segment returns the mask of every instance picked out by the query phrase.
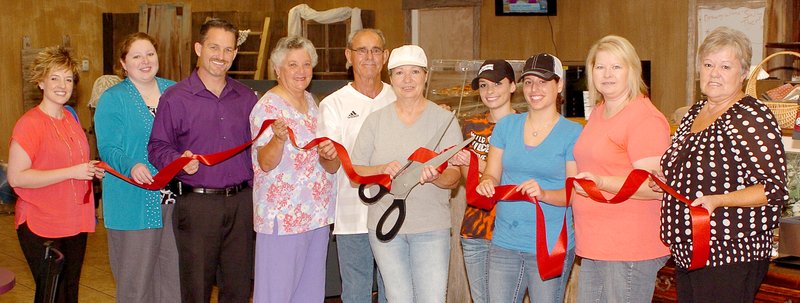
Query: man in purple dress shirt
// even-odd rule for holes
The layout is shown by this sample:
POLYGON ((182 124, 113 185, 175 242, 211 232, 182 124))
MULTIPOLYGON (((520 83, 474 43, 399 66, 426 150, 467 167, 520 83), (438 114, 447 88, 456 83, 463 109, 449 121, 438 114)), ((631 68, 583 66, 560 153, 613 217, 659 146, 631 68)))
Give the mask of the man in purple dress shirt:
MULTIPOLYGON (((176 178, 181 182, 181 196, 176 205, 173 220, 179 256, 182 302, 210 302, 212 284, 217 281, 219 288, 218 302, 248 302, 251 294, 254 246, 252 188, 253 173, 249 150, 245 150, 214 166, 206 166, 193 159, 176 178)), ((193 44, 200 66, 188 78, 167 89, 161 97, 148 146, 149 159, 159 170, 178 157, 220 152, 251 140, 248 117, 257 100, 255 94, 246 86, 225 75, 237 53, 238 30, 230 23, 224 20, 212 19, 203 24, 200 31, 200 41, 193 44)))

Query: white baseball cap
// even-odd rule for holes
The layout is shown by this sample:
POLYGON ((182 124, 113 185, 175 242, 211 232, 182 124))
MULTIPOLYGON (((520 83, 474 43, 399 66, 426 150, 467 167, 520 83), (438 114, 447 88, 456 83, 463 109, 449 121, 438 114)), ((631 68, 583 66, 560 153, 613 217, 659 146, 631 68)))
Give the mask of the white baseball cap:
POLYGON ((419 66, 424 68, 428 68, 428 63, 426 55, 423 49, 416 45, 406 45, 393 49, 388 60, 388 69, 392 69, 399 66, 408 65, 419 66))

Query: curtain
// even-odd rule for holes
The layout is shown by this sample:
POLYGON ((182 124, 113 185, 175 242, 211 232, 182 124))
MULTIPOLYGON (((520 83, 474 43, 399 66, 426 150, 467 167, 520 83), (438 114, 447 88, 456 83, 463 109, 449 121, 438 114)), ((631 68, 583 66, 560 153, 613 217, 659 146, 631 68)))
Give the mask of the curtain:
POLYGON ((312 20, 324 24, 328 24, 351 19, 350 28, 350 32, 353 32, 362 28, 361 15, 361 10, 357 8, 341 7, 320 12, 315 10, 304 4, 300 4, 289 10, 288 17, 288 36, 300 36, 302 31, 301 26, 301 19, 312 20))

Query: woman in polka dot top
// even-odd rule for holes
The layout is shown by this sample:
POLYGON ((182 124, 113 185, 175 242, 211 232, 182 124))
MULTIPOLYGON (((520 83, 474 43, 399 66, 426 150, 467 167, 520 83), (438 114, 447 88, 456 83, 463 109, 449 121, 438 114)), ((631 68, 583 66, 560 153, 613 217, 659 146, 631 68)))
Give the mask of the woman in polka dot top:
POLYGON ((700 88, 708 98, 695 104, 683 118, 668 149, 660 161, 666 181, 681 194, 695 200, 692 205, 704 207, 711 213, 711 229, 710 256, 704 268, 688 272, 692 256, 691 227, 688 206, 668 195, 664 196, 661 215, 661 239, 669 245, 676 264, 678 302, 752 302, 760 284, 768 269, 773 231, 778 225, 781 208, 788 199, 786 184, 786 167, 780 129, 772 112, 761 102, 743 93, 741 87, 749 67, 752 52, 749 39, 738 31, 722 27, 714 30, 706 37, 699 50, 700 88))

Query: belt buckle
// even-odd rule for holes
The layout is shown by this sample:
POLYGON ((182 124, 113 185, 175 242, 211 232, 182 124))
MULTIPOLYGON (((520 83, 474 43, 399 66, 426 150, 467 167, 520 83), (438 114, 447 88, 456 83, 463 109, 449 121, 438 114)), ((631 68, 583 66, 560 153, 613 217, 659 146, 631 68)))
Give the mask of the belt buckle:
POLYGON ((224 193, 226 197, 230 197, 233 196, 239 192, 239 185, 233 185, 235 186, 227 187, 224 189, 224 193))

